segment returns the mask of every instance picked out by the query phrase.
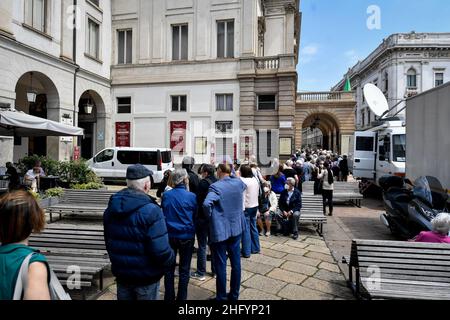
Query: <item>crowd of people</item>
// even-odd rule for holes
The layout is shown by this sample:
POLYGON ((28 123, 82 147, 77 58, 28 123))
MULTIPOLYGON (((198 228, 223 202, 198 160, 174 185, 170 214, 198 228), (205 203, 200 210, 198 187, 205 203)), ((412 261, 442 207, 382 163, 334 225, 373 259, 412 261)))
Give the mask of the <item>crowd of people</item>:
MULTIPOLYGON (((332 197, 334 180, 347 180, 349 172, 346 157, 341 158, 321 150, 310 152, 306 150, 295 155, 283 165, 276 160, 272 163, 273 174, 264 176, 256 163, 252 162, 213 165, 204 164, 194 173, 194 159, 188 156, 183 160, 182 168, 167 171, 158 191, 159 202, 150 195, 152 171, 139 164, 130 166, 127 171, 127 188, 112 196, 103 217, 105 243, 110 258, 112 271, 117 281, 117 296, 119 300, 158 300, 160 290, 160 280, 164 278, 164 299, 168 301, 187 300, 190 277, 205 282, 209 250, 211 258, 211 276, 216 278, 216 300, 238 301, 241 281, 241 260, 261 252, 260 236, 272 237, 272 232, 297 239, 299 234, 299 219, 302 207, 302 182, 314 181, 316 193, 323 194, 324 214, 328 206, 330 216, 333 212, 332 197), (191 273, 191 262, 194 251, 197 239, 197 263, 195 272, 191 273), (230 289, 227 293, 227 262, 229 258, 231 268, 230 289), (180 277, 175 291, 175 276, 180 277), (276 228, 272 229, 272 223, 276 223, 276 228)), ((21 298, 31 300, 50 299, 48 275, 49 266, 44 256, 28 246, 28 239, 32 232, 38 232, 44 228, 45 215, 32 195, 24 191, 12 191, 0 199, 0 267, 1 273, 0 300, 10 300, 14 293, 17 271, 26 257, 32 253, 29 270, 29 283, 21 298)), ((432 221, 433 230, 420 234, 411 241, 450 243, 450 214, 442 213, 432 221)), ((40 175, 36 165, 35 173, 40 175)))

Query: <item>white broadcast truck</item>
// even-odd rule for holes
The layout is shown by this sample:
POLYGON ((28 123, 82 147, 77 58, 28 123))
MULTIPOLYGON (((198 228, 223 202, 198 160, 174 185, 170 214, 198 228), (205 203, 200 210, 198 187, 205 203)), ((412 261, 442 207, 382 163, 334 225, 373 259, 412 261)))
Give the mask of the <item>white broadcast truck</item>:
POLYGON ((389 111, 387 100, 384 95, 374 84, 369 84, 364 87, 364 92, 365 98, 371 110, 381 119, 373 123, 372 127, 364 131, 355 131, 352 161, 353 163, 353 176, 357 179, 361 180, 361 191, 363 192, 372 184, 378 185, 379 177, 391 175, 405 177, 406 151, 406 130, 405 121, 399 117, 383 118, 389 111))

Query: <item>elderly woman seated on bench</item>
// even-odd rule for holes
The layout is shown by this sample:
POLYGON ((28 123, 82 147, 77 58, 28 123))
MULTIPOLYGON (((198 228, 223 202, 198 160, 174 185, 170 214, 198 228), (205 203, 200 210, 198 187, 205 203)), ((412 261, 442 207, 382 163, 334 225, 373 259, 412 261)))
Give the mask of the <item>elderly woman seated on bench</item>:
POLYGON ((448 236, 450 231, 450 214, 445 212, 438 214, 431 222, 433 231, 426 231, 422 232, 412 240, 416 242, 439 243, 450 243, 450 237, 448 236))

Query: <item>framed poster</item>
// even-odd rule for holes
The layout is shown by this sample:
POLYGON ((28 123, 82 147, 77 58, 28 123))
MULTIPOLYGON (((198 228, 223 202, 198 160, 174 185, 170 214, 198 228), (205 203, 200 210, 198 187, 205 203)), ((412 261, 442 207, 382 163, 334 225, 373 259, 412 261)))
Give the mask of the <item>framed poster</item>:
POLYGON ((280 155, 292 155, 292 138, 290 137, 283 137, 279 140, 280 142, 279 147, 280 155))
POLYGON ((170 122, 170 146, 173 152, 177 153, 181 155, 185 153, 186 134, 187 122, 183 121, 174 121, 170 122))
POLYGON ((205 137, 196 137, 195 140, 195 154, 199 154, 204 155, 207 153, 207 138, 205 137))
POLYGON ((131 123, 129 122, 116 122, 116 147, 130 147, 130 133, 131 123))

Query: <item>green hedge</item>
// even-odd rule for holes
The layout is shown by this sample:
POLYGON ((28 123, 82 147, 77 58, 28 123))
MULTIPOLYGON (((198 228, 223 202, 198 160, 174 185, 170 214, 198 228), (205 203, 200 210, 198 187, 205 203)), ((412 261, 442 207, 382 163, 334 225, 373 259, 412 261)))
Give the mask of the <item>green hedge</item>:
POLYGON ((89 169, 86 160, 68 161, 58 161, 47 157, 37 156, 29 156, 19 160, 18 167, 23 174, 33 167, 36 162, 40 161, 47 176, 58 176, 63 183, 74 185, 87 184, 94 183, 92 184, 102 185, 102 181, 93 171, 89 169))

